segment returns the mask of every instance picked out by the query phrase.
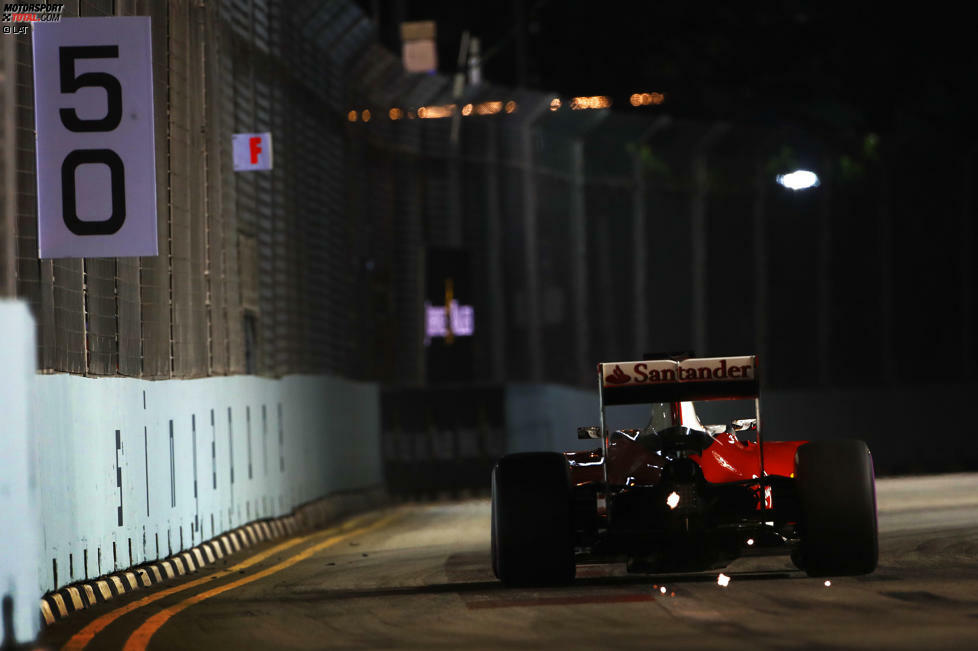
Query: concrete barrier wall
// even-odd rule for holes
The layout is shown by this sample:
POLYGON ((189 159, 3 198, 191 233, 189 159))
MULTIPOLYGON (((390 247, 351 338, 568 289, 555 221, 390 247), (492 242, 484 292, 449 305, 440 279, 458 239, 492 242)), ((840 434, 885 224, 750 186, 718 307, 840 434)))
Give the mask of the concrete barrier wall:
POLYGON ((8 372, 17 366, 3 358, 4 425, 3 446, 0 498, 5 532, 0 542, 0 593, 11 594, 20 623, 15 625, 19 638, 27 621, 36 621, 39 594, 70 583, 166 556, 251 520, 286 514, 297 505, 334 492, 378 486, 382 481, 379 447, 379 392, 376 385, 320 376, 290 376, 280 379, 241 376, 163 381, 33 374, 32 323, 25 307, 18 305, 0 315, 3 330, 0 349, 6 357, 26 356, 29 372, 8 372), (24 576, 33 576, 34 587, 23 587, 24 576), (32 472, 38 491, 29 491, 32 472))
POLYGON ((377 388, 332 378, 292 376, 277 380, 245 376, 154 382, 125 379, 93 379, 64 375, 35 377, 33 425, 42 491, 41 504, 44 550, 41 585, 46 589, 165 556, 254 519, 285 514, 298 504, 337 491, 379 484, 377 388))

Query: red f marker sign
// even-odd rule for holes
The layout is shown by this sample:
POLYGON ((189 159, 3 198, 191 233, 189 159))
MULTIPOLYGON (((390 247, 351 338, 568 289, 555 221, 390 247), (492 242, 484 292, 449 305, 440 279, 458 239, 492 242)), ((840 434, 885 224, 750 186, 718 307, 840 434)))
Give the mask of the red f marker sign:
POLYGON ((254 136, 249 138, 250 156, 250 161, 251 165, 257 165, 259 154, 262 150, 260 145, 263 139, 259 136, 254 136))
POLYGON ((232 135, 232 147, 234 167, 235 171, 245 171, 268 170, 272 169, 272 134, 267 133, 245 133, 232 135))

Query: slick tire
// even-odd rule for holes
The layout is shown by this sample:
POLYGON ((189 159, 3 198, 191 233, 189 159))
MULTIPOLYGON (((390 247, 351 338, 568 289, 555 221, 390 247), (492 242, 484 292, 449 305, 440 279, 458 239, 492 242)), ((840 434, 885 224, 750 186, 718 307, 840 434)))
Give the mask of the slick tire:
POLYGON ((848 439, 810 442, 799 447, 796 454, 796 478, 801 510, 801 543, 796 564, 812 577, 858 575, 872 573, 878 565, 878 535, 874 469, 870 451, 864 442, 848 439))
POLYGON ((574 536, 572 517, 572 497, 568 462, 562 454, 544 452, 507 455, 498 462, 492 472, 492 511, 491 534, 492 564, 495 575, 506 585, 556 585, 570 583, 575 577, 574 536))

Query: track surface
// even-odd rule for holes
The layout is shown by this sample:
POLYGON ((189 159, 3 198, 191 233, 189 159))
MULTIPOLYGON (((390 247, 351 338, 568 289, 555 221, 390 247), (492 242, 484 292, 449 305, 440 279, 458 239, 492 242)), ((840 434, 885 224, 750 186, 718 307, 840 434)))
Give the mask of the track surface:
MULTIPOLYGON (((87 649, 120 649, 135 630, 163 609, 269 569, 318 544, 320 548, 288 567, 202 600, 173 615, 148 640, 148 649, 495 648, 581 648, 810 649, 814 648, 893 649, 978 648, 978 475, 950 475, 935 477, 888 479, 878 481, 881 551, 879 571, 866 577, 834 579, 829 587, 794 570, 785 557, 742 559, 723 571, 732 578, 726 589, 717 586, 717 572, 668 576, 628 576, 617 566, 581 566, 574 586, 550 589, 505 590, 493 577, 489 565, 489 505, 487 500, 402 506, 358 519, 342 530, 322 532, 239 572, 220 574, 206 585, 180 591, 119 617, 93 638, 87 649)), ((40 646, 57 649, 92 620, 161 590, 157 587, 81 612, 44 630, 40 646)), ((230 566, 249 557, 231 558, 230 566)), ((275 547, 266 543, 258 552, 275 547)))

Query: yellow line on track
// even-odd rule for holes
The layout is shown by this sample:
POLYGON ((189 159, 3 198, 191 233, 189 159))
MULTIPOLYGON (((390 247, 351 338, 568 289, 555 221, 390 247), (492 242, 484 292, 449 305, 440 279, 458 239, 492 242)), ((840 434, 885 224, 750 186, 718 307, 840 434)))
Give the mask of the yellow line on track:
POLYGON ((69 639, 62 648, 65 651, 82 651, 98 633, 122 616, 142 607, 174 594, 244 570, 262 561, 271 556, 309 540, 331 535, 357 525, 369 516, 361 516, 336 527, 288 540, 260 553, 254 555, 232 566, 200 578, 159 591, 106 613, 91 622, 69 639))
POLYGON ((152 637, 170 618, 189 607, 207 599, 279 572, 307 559, 316 553, 348 538, 363 534, 382 527, 399 517, 400 513, 395 513, 362 528, 332 536, 268 568, 237 580, 197 594, 184 600, 173 606, 164 609, 151 616, 131 634, 123 647, 123 651, 144 651, 152 637))

